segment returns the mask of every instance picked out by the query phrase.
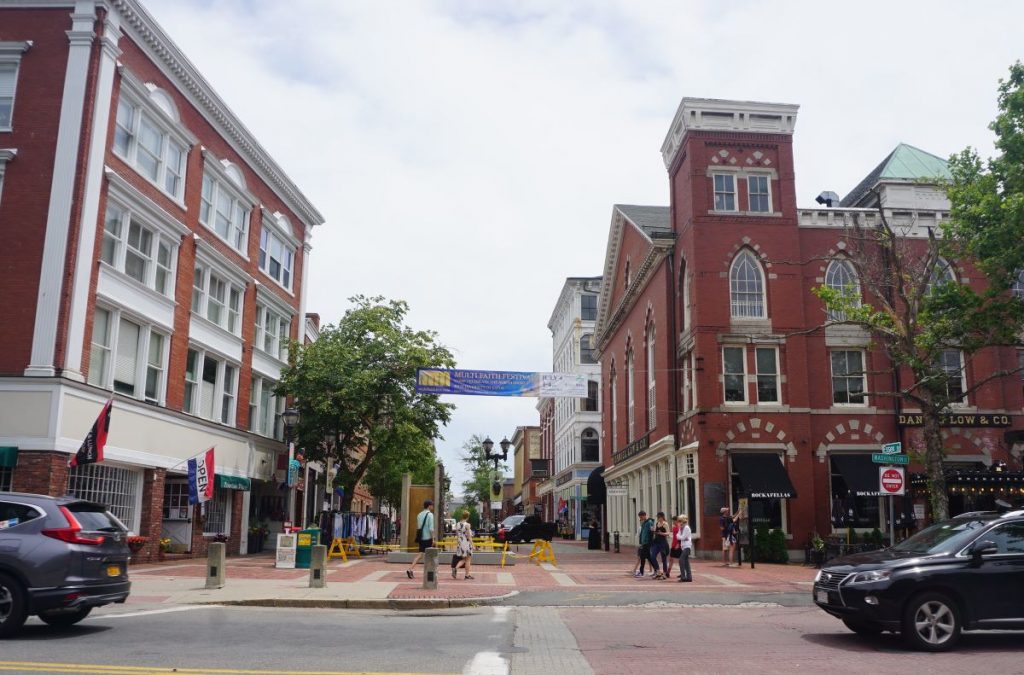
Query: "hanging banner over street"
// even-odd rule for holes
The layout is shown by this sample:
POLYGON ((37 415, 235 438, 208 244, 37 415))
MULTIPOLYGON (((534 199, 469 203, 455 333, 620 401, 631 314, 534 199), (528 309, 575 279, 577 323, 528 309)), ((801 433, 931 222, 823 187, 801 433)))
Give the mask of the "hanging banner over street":
POLYGON ((499 371, 459 370, 418 368, 416 388, 419 393, 488 396, 538 397, 563 397, 586 398, 588 394, 588 376, 569 373, 555 373, 499 371))

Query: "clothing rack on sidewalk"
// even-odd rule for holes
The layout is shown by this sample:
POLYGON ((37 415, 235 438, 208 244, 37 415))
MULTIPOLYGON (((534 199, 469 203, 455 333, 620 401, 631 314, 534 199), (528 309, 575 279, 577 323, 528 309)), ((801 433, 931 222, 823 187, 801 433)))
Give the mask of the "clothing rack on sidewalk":
POLYGON ((321 531, 321 543, 329 547, 335 538, 347 539, 353 537, 362 544, 369 546, 374 546, 380 543, 392 541, 394 533, 394 526, 388 515, 375 512, 361 512, 332 510, 322 512, 319 522, 319 527, 321 531))

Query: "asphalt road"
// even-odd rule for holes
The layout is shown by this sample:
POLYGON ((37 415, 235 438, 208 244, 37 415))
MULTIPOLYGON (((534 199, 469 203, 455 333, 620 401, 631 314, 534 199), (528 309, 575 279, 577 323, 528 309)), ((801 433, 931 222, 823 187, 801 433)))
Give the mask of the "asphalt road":
POLYGON ((897 636, 887 634, 866 640, 851 633, 838 621, 811 607, 786 607, 763 600, 733 606, 662 603, 614 607, 497 607, 413 612, 185 606, 142 611, 131 607, 105 608, 76 627, 57 631, 32 619, 20 635, 0 642, 0 673, 102 673, 106 675, 173 673, 177 675, 263 673, 468 673, 474 675, 515 673, 551 675, 696 672, 735 673, 788 673, 805 670, 833 673, 1024 673, 1024 632, 967 634, 956 651, 939 655, 908 651, 897 636))

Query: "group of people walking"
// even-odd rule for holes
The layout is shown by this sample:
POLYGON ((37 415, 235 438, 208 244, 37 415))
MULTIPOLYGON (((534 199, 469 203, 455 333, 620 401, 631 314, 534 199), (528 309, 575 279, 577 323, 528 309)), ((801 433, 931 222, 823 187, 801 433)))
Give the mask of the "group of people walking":
MULTIPOLYGON (((452 556, 451 567, 451 577, 457 580, 459 567, 464 569, 464 579, 475 579, 471 574, 472 555, 475 548, 473 541, 473 533, 469 520, 469 510, 464 510, 459 522, 455 526, 454 531, 457 538, 456 549, 452 556)), ((406 574, 409 579, 414 579, 414 569, 423 557, 427 549, 435 546, 432 537, 434 525, 433 500, 424 500, 423 509, 416 518, 417 528, 415 538, 418 548, 418 552, 406 570, 406 574)))
POLYGON ((651 576, 655 579, 671 579, 675 560, 679 561, 678 582, 693 582, 690 560, 693 550, 692 534, 686 514, 678 515, 670 525, 663 512, 658 512, 656 518, 649 518, 645 511, 640 511, 638 517, 640 522, 637 558, 633 573, 636 578, 643 578, 645 574, 645 565, 649 561, 652 569, 651 576), (661 567, 659 571, 659 560, 661 567))

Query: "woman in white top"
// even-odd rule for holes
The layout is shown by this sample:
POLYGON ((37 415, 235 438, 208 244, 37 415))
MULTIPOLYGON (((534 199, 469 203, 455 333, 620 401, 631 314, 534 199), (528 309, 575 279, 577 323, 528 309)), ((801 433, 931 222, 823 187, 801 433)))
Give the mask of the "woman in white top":
POLYGON ((469 510, 464 510, 459 521, 454 527, 457 538, 457 543, 455 555, 459 560, 452 569, 452 577, 457 578, 457 568, 462 566, 465 570, 465 579, 474 579, 471 575, 471 559, 474 548, 473 540, 473 533, 469 521, 469 510))
POLYGON ((677 536, 681 549, 679 582, 692 582, 692 575, 689 558, 692 552, 692 533, 688 523, 688 517, 682 514, 677 517, 679 525, 677 536))

